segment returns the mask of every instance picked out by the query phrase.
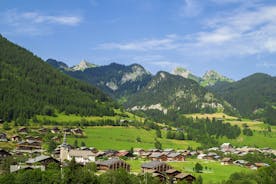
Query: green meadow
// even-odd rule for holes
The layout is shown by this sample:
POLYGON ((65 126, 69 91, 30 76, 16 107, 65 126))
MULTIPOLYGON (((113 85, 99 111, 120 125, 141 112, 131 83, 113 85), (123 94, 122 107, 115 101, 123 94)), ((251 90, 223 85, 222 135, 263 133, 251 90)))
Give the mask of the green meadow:
MULTIPOLYGON (((147 130, 139 128, 131 127, 121 127, 105 126, 103 127, 89 127, 85 128, 85 132, 86 138, 77 138, 79 145, 83 141, 86 145, 91 147, 95 147, 101 150, 110 149, 117 149, 115 150, 124 149, 129 150, 131 147, 136 148, 140 148, 147 149, 154 148, 154 145, 156 134, 154 130, 147 130), (137 139, 139 136, 142 142, 138 142, 137 139)), ((163 148, 185 149, 189 146, 195 148, 201 145, 194 141, 180 140, 175 140, 163 138, 158 139, 161 143, 163 148)), ((68 142, 73 144, 76 138, 72 137, 68 137, 68 142)), ((165 137, 165 132, 162 132, 163 137, 165 137)))
MULTIPOLYGON (((173 167, 173 168, 186 173, 190 173, 196 176, 197 178, 200 174, 202 176, 204 184, 214 183, 222 181, 228 179, 231 174, 237 172, 250 172, 251 170, 247 168, 237 166, 233 165, 221 165, 220 162, 215 161, 211 161, 194 159, 187 159, 186 161, 182 162, 169 162, 167 163, 173 167), (201 164, 204 168, 203 173, 196 173, 192 170, 197 162, 201 164)), ((131 172, 135 172, 136 173, 141 172, 141 166, 144 162, 148 162, 141 159, 137 159, 139 160, 127 160, 127 161, 131 166, 131 172)))

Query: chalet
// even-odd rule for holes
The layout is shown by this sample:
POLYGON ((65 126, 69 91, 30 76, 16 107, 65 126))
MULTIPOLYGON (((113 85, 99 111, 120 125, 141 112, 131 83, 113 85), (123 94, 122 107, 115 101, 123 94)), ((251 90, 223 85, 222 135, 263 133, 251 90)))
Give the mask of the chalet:
POLYGON ((49 132, 49 129, 47 128, 41 128, 37 131, 40 132, 38 133, 45 134, 49 132))
POLYGON ((71 133, 71 129, 69 128, 64 128, 63 131, 66 135, 70 135, 71 133))
POLYGON ((11 154, 7 151, 3 149, 0 148, 0 160, 7 157, 11 156, 11 154))
POLYGON ((0 142, 7 142, 8 141, 7 136, 5 133, 0 133, 0 142))
POLYGON ((74 158, 76 162, 84 165, 90 162, 95 162, 95 157, 96 157, 95 153, 91 152, 93 151, 83 150, 79 150, 73 149, 68 152, 67 160, 72 160, 74 158))
POLYGON ((10 173, 17 172, 20 170, 30 170, 37 169, 41 169, 41 171, 45 171, 45 166, 42 165, 38 166, 23 165, 10 165, 10 173))
POLYGON ((19 142, 21 139, 22 138, 18 135, 14 135, 11 137, 11 141, 15 142, 19 142))
POLYGON ((269 164, 263 163, 254 163, 254 165, 258 168, 265 167, 269 166, 269 164))
POLYGON ((56 134, 58 134, 60 131, 61 130, 57 127, 55 127, 51 129, 51 133, 56 134))
POLYGON ((34 141, 38 142, 42 142, 42 138, 41 138, 38 136, 32 137, 34 136, 26 136, 26 141, 30 142, 34 141))
POLYGON ((206 154, 199 154, 197 157, 197 159, 206 159, 204 158, 208 155, 206 154))
POLYGON ((167 155, 168 159, 168 161, 185 161, 185 157, 180 153, 173 152, 175 153, 171 153, 167 155))
POLYGON ((51 140, 53 140, 55 142, 60 142, 61 140, 58 136, 54 136, 51 140))
POLYGON ((53 163, 58 163, 60 162, 56 159, 50 156, 41 155, 34 158, 31 158, 28 160, 26 162, 27 165, 37 165, 37 164, 46 166, 47 168, 48 164, 53 163))
POLYGON ((223 143, 220 147, 223 152, 225 152, 229 151, 233 149, 233 146, 229 143, 223 143))
POLYGON ((211 152, 207 153, 207 155, 203 158, 209 160, 214 160, 216 156, 219 156, 217 154, 213 152, 211 152))
POLYGON ((233 163, 233 162, 232 158, 226 157, 221 160, 221 165, 229 165, 233 163))
POLYGON ((83 135, 83 131, 79 128, 74 128, 76 129, 72 129, 71 132, 75 135, 83 136, 81 135, 83 135))
POLYGON ((105 150, 104 152, 104 156, 109 157, 115 157, 118 152, 119 151, 113 150, 105 150))
POLYGON ((140 156, 146 151, 144 149, 140 148, 134 148, 133 150, 133 154, 139 156, 140 156))
POLYGON ((113 158, 108 160, 102 161, 97 161, 96 164, 98 169, 101 170, 105 170, 103 171, 110 170, 117 170, 121 168, 125 169, 126 171, 130 171, 130 165, 128 164, 124 161, 119 159, 113 158))
POLYGON ((167 161, 168 159, 167 155, 166 155, 162 153, 161 153, 156 152, 152 153, 149 157, 150 160, 155 161, 167 161))
POLYGON ((22 127, 18 129, 18 133, 23 134, 27 134, 28 133, 28 129, 26 127, 22 127))
POLYGON ((149 157, 151 154, 151 152, 144 152, 140 155, 142 156, 140 157, 145 159, 149 158, 149 157))
POLYGON ((242 160, 237 160, 232 163, 239 166, 244 166, 248 164, 248 161, 242 160))
POLYGON ((159 172, 164 172, 172 168, 171 166, 170 166, 164 162, 156 161, 150 161, 152 162, 143 163, 141 167, 142 167, 142 172, 145 173, 151 172, 155 170, 159 172))
POLYGON ((156 170, 153 170, 148 172, 149 173, 154 177, 159 179, 158 180, 162 183, 164 183, 165 182, 167 178, 165 174, 157 171, 156 170))
POLYGON ((181 173, 180 171, 173 169, 167 169, 169 170, 165 171, 166 175, 170 177, 173 177, 181 173))
POLYGON ((119 157, 125 157, 130 156, 130 155, 129 151, 124 150, 120 150, 117 154, 116 152, 116 156, 119 157))
POLYGON ((33 141, 22 141, 18 143, 17 146, 17 150, 28 150, 41 149, 41 142, 33 141))
POLYGON ((192 184, 196 179, 193 175, 185 173, 182 173, 178 174, 175 176, 174 177, 177 182, 181 181, 185 181, 189 184, 192 184))

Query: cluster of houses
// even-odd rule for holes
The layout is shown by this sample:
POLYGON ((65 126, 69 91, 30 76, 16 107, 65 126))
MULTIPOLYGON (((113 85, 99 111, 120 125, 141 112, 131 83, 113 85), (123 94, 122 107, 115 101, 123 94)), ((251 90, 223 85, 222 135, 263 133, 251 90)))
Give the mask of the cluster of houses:
POLYGON ((57 143, 61 140, 59 136, 64 131, 67 135, 82 136, 84 135, 83 130, 79 128, 66 128, 62 130, 57 127, 50 128, 30 129, 26 127, 22 127, 17 130, 17 134, 11 135, 13 136, 8 137, 6 133, 0 133, 0 142, 11 142, 16 143, 16 152, 29 153, 41 153, 45 150, 42 150, 42 137, 48 133, 56 134, 57 135, 52 138, 53 141, 57 143), (35 135, 33 136, 30 135, 35 135))
MULTIPOLYGON (((121 158, 133 157, 133 155, 148 161, 141 165, 141 173, 150 173, 161 181, 168 180, 173 182, 185 180, 186 182, 191 183, 195 180, 194 176, 190 174, 181 172, 172 168, 168 162, 185 161, 186 157, 193 156, 199 159, 214 160, 220 161, 224 165, 234 164, 248 167, 252 169, 256 169, 260 167, 269 166, 265 163, 250 163, 245 160, 234 160, 227 156, 229 154, 235 154, 239 156, 243 156, 250 153, 257 152, 276 155, 276 150, 268 148, 261 149, 245 147, 239 148, 235 148, 229 143, 225 143, 218 147, 214 147, 204 151, 196 151, 182 150, 166 149, 162 150, 156 149, 145 150, 140 148, 134 148, 132 152, 125 150, 112 150, 100 151, 95 148, 89 148, 85 147, 75 148, 66 143, 66 135, 84 136, 83 131, 79 128, 68 128, 61 130, 57 127, 49 128, 42 128, 34 130, 36 134, 28 134, 31 132, 25 126, 17 130, 17 134, 9 137, 4 133, 0 133, 0 141, 6 142, 9 141, 16 143, 15 153, 29 153, 33 154, 33 158, 29 158, 26 162, 16 165, 10 165, 10 172, 16 172, 22 169, 38 169, 45 170, 50 163, 56 163, 62 166, 68 161, 74 160, 78 163, 82 165, 93 162, 96 164, 99 171, 114 170, 121 168, 130 171, 130 165, 121 158), (61 141, 60 133, 64 133, 63 143, 55 149, 51 156, 43 155, 44 150, 42 150, 42 136, 50 132, 57 135, 51 139, 58 143, 61 141), (223 154, 217 154, 219 150, 223 154), (39 153, 35 155, 32 153, 39 153)), ((0 148, 0 159, 10 156, 12 154, 0 148)))
MULTIPOLYGON (((260 148, 262 149, 256 148, 245 147, 239 148, 235 148, 229 143, 224 143, 219 147, 221 148, 216 147, 210 148, 208 149, 207 153, 200 152, 197 156, 198 159, 212 160, 216 160, 221 162, 222 165, 228 165, 233 164, 235 165, 247 167, 253 170, 255 170, 261 167, 268 166, 270 165, 266 163, 250 163, 249 161, 243 160, 234 160, 226 155, 236 155, 242 157, 240 156, 245 156, 245 155, 257 152, 265 154, 271 154, 276 156, 276 150, 274 150, 270 148, 260 148), (214 151, 219 151, 223 153, 223 158, 219 155, 214 151)), ((273 160, 276 162, 276 159, 273 160)))

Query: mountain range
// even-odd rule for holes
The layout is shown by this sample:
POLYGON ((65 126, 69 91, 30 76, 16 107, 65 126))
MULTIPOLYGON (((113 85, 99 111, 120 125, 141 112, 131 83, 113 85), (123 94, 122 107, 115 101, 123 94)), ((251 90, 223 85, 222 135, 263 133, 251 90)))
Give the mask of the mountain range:
POLYGON ((184 68, 177 68, 171 73, 159 71, 155 76, 145 70, 141 65, 135 64, 127 66, 115 63, 104 66, 88 67, 83 70, 71 70, 68 66, 64 68, 65 64, 59 61, 51 62, 54 60, 47 60, 47 62, 70 76, 87 82, 98 87, 115 99, 120 101, 129 109, 133 111, 158 111, 164 113, 171 111, 182 113, 201 112, 208 112, 223 111, 231 114, 239 112, 244 117, 256 118, 271 117, 275 110, 276 99, 275 88, 276 83, 275 78, 265 74, 254 74, 238 81, 235 81, 224 76, 213 70, 208 71, 201 77, 196 76, 191 72, 184 68), (268 114, 268 108, 270 113, 268 114))

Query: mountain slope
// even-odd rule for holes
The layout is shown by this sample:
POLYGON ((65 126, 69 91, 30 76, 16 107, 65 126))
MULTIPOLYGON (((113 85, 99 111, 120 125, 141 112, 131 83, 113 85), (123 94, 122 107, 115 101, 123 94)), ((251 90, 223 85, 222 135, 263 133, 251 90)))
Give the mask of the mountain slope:
POLYGON ((178 67, 174 69, 173 73, 174 75, 178 75, 188 79, 191 79, 199 83, 201 82, 199 81, 203 80, 199 77, 193 74, 188 70, 184 68, 180 67, 178 67))
MULTIPOLYGON (((141 65, 134 64, 127 66, 115 63, 111 63, 110 65, 93 67, 94 68, 89 68, 82 71, 63 70, 64 72, 72 77, 76 78, 94 85, 98 87, 109 95, 114 98, 120 99, 120 98, 129 96, 131 94, 135 93, 144 87, 148 82, 151 78, 151 74, 144 69, 141 65)), ((54 66, 56 65, 51 65, 54 66)))
POLYGON ((276 77, 272 77, 266 74, 257 73, 236 82, 230 83, 221 84, 218 86, 213 86, 210 90, 222 97, 230 103, 240 111, 241 115, 249 117, 261 117, 266 113, 262 112, 267 108, 270 108, 276 105, 276 77))
POLYGON ((84 115, 102 115, 113 114, 113 102, 104 94, 96 88, 77 80, 71 78, 57 71, 30 52, 25 49, 10 42, 0 35, 0 97, 1 101, 0 106, 0 118, 8 121, 20 117, 29 118, 35 114, 41 114, 45 108, 51 108, 59 111, 84 115))
POLYGON ((217 98, 211 93, 201 86, 195 81, 178 76, 170 74, 166 72, 159 72, 152 79, 141 91, 136 94, 132 95, 128 100, 125 105, 130 109, 134 111, 138 110, 141 111, 147 111, 156 110, 166 114, 170 111, 177 112, 181 114, 186 113, 205 112, 209 112, 222 111, 224 110, 228 112, 232 110, 231 106, 224 101, 217 98))
POLYGON ((208 71, 202 76, 204 77, 199 77, 193 74, 192 73, 192 72, 186 69, 181 67, 178 67, 174 69, 173 73, 174 75, 178 75, 184 77, 184 78, 193 80, 197 82, 202 86, 205 87, 214 86, 215 84, 222 83, 229 83, 233 82, 233 80, 226 77, 213 70, 208 71))
POLYGON ((218 83, 225 82, 230 83, 234 81, 224 76, 213 70, 209 70, 211 71, 208 71, 203 75, 202 80, 200 83, 201 85, 205 87, 206 86, 212 86, 218 83))

